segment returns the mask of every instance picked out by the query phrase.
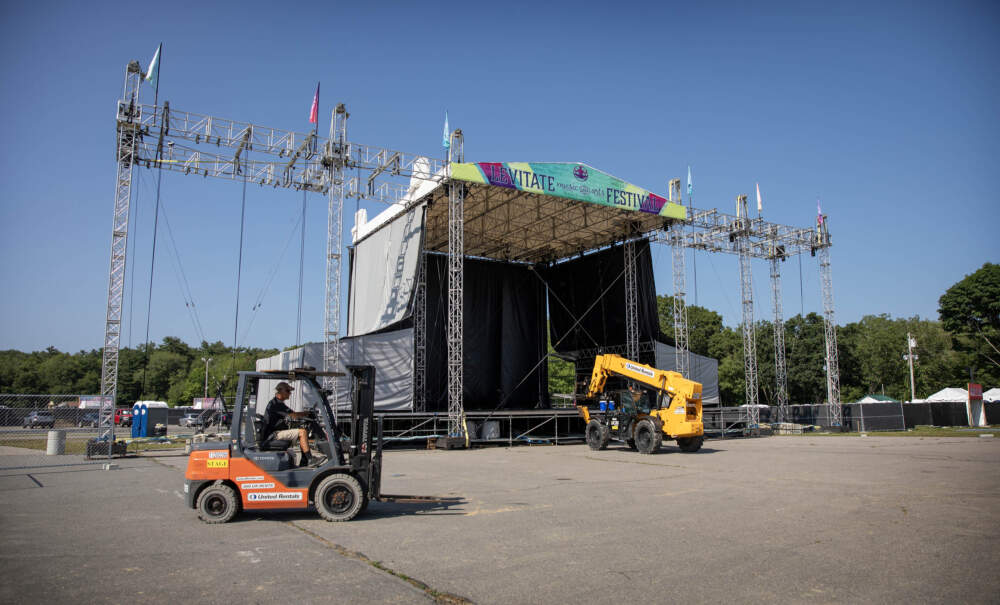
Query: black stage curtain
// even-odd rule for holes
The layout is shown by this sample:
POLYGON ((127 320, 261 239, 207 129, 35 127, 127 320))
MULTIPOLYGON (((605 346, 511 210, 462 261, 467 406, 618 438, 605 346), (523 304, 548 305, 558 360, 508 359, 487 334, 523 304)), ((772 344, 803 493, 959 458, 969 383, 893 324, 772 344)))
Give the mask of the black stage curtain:
MULTIPOLYGON (((525 266, 498 262, 466 259, 464 265, 464 341, 463 397, 465 410, 528 409, 548 406, 547 362, 541 361, 546 352, 545 329, 545 292, 542 282, 525 266)), ((426 398, 428 410, 447 411, 447 256, 427 255, 427 351, 426 398)))
MULTIPOLYGON (((549 296, 549 308, 551 341, 556 351, 563 353, 626 344, 624 258, 622 245, 618 245, 602 251, 538 270, 551 289, 549 296)), ((639 335, 639 342, 649 342, 657 339, 659 332, 655 288, 649 240, 642 240, 635 243, 637 257, 636 270, 639 335)))

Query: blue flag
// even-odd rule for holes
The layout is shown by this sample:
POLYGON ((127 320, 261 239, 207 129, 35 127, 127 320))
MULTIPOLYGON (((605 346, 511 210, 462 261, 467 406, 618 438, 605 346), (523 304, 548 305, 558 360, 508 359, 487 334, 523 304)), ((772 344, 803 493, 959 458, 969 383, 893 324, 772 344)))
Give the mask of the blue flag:
POLYGON ((443 137, 442 142, 443 148, 448 149, 450 148, 450 134, 448 122, 448 114, 446 110, 444 126, 443 131, 443 137))
POLYGON ((690 197, 693 191, 692 180, 691 169, 689 165, 687 176, 687 192, 690 197))

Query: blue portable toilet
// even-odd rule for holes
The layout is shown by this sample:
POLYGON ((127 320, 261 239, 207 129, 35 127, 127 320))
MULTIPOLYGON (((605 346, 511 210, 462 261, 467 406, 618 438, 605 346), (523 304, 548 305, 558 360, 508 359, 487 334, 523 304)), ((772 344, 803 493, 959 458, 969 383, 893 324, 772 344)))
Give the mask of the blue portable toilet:
POLYGON ((139 436, 140 424, 141 406, 139 402, 137 402, 132 406, 131 429, 131 437, 135 438, 139 436))
POLYGON ((148 407, 146 403, 142 403, 140 406, 140 420, 139 437, 149 437, 148 426, 148 407))

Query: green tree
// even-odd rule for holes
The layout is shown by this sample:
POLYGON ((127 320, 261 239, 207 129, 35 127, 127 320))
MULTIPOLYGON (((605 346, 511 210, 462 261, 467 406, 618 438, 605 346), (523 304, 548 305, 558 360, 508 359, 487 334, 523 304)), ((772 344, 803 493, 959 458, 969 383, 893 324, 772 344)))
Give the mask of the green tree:
MULTIPOLYGON (((688 332, 689 350, 694 353, 707 356, 709 350, 712 337, 726 330, 721 315, 706 308, 694 305, 686 306, 688 318, 688 332)), ((661 295, 657 297, 657 304, 660 332, 667 341, 674 345, 673 302, 673 296, 661 295)))
POLYGON ((964 361, 975 373, 977 382, 988 384, 1000 384, 1000 264, 986 263, 978 270, 962 279, 946 291, 939 299, 939 316, 944 328, 952 335, 955 349, 964 355, 964 361))

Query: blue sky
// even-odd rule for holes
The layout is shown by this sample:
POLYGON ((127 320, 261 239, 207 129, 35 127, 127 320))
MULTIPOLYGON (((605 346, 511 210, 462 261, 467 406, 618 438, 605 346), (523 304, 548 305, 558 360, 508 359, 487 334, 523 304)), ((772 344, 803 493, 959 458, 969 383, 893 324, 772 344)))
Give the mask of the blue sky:
MULTIPOLYGON (((0 299, 0 348, 82 350, 102 347, 114 178, 114 111, 127 61, 148 63, 159 41, 164 43, 160 96, 179 109, 305 132, 315 81, 322 80, 321 133, 336 102, 345 102, 351 114, 348 135, 352 141, 439 156, 443 114, 464 131, 469 161, 581 161, 662 194, 668 179, 694 171, 696 207, 732 210, 734 197, 760 183, 767 220, 810 227, 819 197, 829 220, 837 323, 843 324, 876 313, 937 318, 937 299, 949 286, 988 261, 997 262, 995 194, 1000 134, 1000 4, 985 1, 941 3, 637 3, 375 4, 175 3, 158 8, 110 3, 4 3, 0 8, 0 112, 7 117, 0 186, 0 273, 8 293, 0 299)), ((179 255, 174 255, 162 217, 152 292, 150 337, 233 342, 241 188, 238 184, 164 173, 160 195, 179 255), (192 289, 203 331, 195 329, 179 285, 178 256, 192 289)), ((295 344, 301 193, 249 187, 238 344, 283 347, 295 344)), ((141 168, 135 172, 136 197, 123 346, 144 340, 156 173, 141 168)), ((688 263, 689 300, 721 312, 729 326, 740 321, 738 264, 735 256, 701 254, 688 263)), ((309 199, 302 339, 322 339, 326 213, 324 197, 309 199)), ((817 261, 806 256, 800 284, 797 258, 783 267, 784 315, 822 310, 817 261)), ((767 265, 754 263, 757 317, 771 316, 767 265)), ((672 290, 669 249, 656 251, 658 293, 672 290)), ((350 229, 355 201, 345 207, 345 231, 350 229)))

